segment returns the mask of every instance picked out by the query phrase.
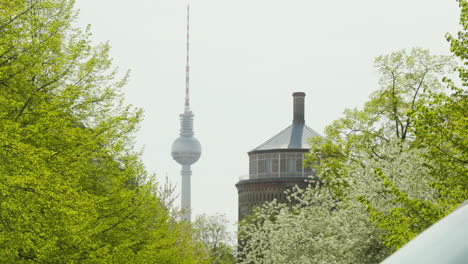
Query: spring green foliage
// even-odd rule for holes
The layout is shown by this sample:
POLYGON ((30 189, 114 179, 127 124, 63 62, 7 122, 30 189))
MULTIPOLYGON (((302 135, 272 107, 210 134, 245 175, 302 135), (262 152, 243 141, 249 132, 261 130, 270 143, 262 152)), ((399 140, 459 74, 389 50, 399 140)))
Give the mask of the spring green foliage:
POLYGON ((449 34, 446 36, 451 45, 451 52, 462 61, 463 64, 459 67, 457 67, 458 73, 459 71, 459 76, 462 81, 462 84, 465 88, 468 84, 468 70, 466 66, 468 63, 467 61, 468 57, 468 31, 467 33, 468 27, 468 2, 465 0, 457 0, 461 9, 460 16, 460 23, 461 29, 455 37, 449 34))
POLYGON ((432 168, 432 173, 438 178, 435 187, 441 191, 441 202, 445 203, 447 207, 453 208, 463 201, 468 199, 468 138, 467 134, 468 126, 468 92, 465 88, 468 84, 468 70, 466 66, 468 57, 468 2, 463 0, 458 0, 461 8, 460 23, 462 30, 458 32, 457 37, 447 35, 447 39, 451 45, 451 50, 456 57, 462 62, 456 69, 463 88, 459 88, 448 78, 445 79, 451 91, 449 94, 439 93, 432 96, 429 106, 422 107, 418 112, 416 125, 418 138, 422 146, 429 148, 431 159, 437 160, 438 166, 432 168))
POLYGON ((108 56, 109 44, 90 45, 88 29, 84 31, 71 27, 76 15, 71 0, 0 0, 0 250, 0 263, 206 263, 200 244, 193 241, 187 227, 172 218, 156 196, 156 189, 152 178, 147 176, 138 154, 132 148, 132 136, 141 118, 141 112, 123 104, 120 89, 126 82, 127 74, 119 80, 108 56))
POLYGON ((468 110, 468 95, 467 91, 456 87, 449 81, 452 92, 448 95, 441 93, 432 95, 430 106, 421 106, 415 117, 415 133, 417 136, 416 144, 420 147, 428 148, 428 152, 426 157, 436 163, 431 168, 430 173, 434 178, 432 186, 440 192, 439 204, 443 205, 445 214, 451 211, 461 203, 468 199, 468 139, 467 135, 468 123, 467 108, 468 110))

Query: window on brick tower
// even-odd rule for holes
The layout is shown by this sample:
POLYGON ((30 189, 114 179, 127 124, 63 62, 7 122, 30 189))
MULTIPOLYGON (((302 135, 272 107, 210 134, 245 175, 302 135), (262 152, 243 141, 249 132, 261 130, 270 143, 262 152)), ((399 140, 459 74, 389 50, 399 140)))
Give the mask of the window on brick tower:
POLYGON ((272 172, 272 160, 270 159, 266 159, 265 162, 265 172, 272 172))
POLYGON ((265 172, 265 168, 264 164, 265 166, 264 160, 259 160, 258 163, 258 173, 262 174, 265 172))
POLYGON ((282 155, 280 161, 280 168, 281 172, 286 172, 287 170, 287 165, 286 167, 287 161, 286 163, 287 159, 286 160, 285 155, 282 155))
POLYGON ((302 172, 303 163, 302 159, 297 159, 296 162, 296 171, 298 172, 302 172))
POLYGON ((290 172, 295 172, 296 170, 296 159, 288 159, 287 162, 287 171, 290 172))

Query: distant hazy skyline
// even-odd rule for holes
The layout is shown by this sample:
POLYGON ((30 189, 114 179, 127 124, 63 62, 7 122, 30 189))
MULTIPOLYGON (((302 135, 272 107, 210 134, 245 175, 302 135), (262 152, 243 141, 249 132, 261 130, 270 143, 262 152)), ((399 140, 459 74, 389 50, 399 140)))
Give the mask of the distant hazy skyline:
MULTIPOLYGON (((373 68, 374 57, 405 48, 424 47, 438 54, 449 54, 449 46, 444 37, 446 32, 455 33, 458 29, 458 6, 456 0, 396 0, 316 1, 304 0, 282 1, 262 0, 252 1, 201 0, 190 1, 191 21, 191 105, 194 115, 194 131, 202 146, 202 157, 192 168, 192 197, 193 219, 200 213, 214 214, 219 213, 226 214, 233 225, 237 218, 237 191, 234 185, 240 176, 248 173, 247 153, 292 123, 292 92, 301 91, 306 92, 305 123, 320 133, 347 108, 360 107, 367 99, 370 93, 379 88, 377 71, 373 68)), ((158 181, 163 181, 166 176, 180 188, 180 167, 170 156, 171 145, 180 130, 179 116, 184 110, 186 1, 134 0, 76 0, 76 7, 81 10, 78 23, 82 27, 90 23, 95 43, 109 41, 112 47, 111 56, 123 72, 128 69, 132 70, 130 81, 125 90, 126 103, 145 109, 145 118, 137 135, 137 148, 144 148, 143 160, 149 173, 156 173, 158 181)))

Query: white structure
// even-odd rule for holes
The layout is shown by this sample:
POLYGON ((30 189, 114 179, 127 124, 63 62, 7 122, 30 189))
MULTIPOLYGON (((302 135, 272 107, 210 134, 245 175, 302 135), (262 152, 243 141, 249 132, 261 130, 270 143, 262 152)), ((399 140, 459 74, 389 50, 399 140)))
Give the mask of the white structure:
POLYGON ((187 50, 186 63, 186 80, 185 103, 184 113, 180 115, 181 124, 180 135, 174 142, 172 146, 172 156, 175 161, 182 165, 181 175, 182 179, 181 206, 183 213, 183 219, 186 221, 191 221, 191 165, 198 161, 201 155, 201 146, 198 140, 194 137, 193 126, 193 119, 194 115, 190 109, 189 90, 189 74, 190 70, 189 63, 189 6, 187 6, 187 41, 186 46, 187 50))

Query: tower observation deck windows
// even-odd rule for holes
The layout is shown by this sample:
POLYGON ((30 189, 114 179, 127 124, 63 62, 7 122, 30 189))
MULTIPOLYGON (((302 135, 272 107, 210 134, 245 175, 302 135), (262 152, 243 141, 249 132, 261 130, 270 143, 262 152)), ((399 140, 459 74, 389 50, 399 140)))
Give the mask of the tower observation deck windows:
POLYGON ((253 154, 250 157, 249 175, 249 179, 269 178, 286 177, 307 177, 312 174, 312 170, 309 168, 303 168, 304 152, 281 152, 279 153, 253 154))

